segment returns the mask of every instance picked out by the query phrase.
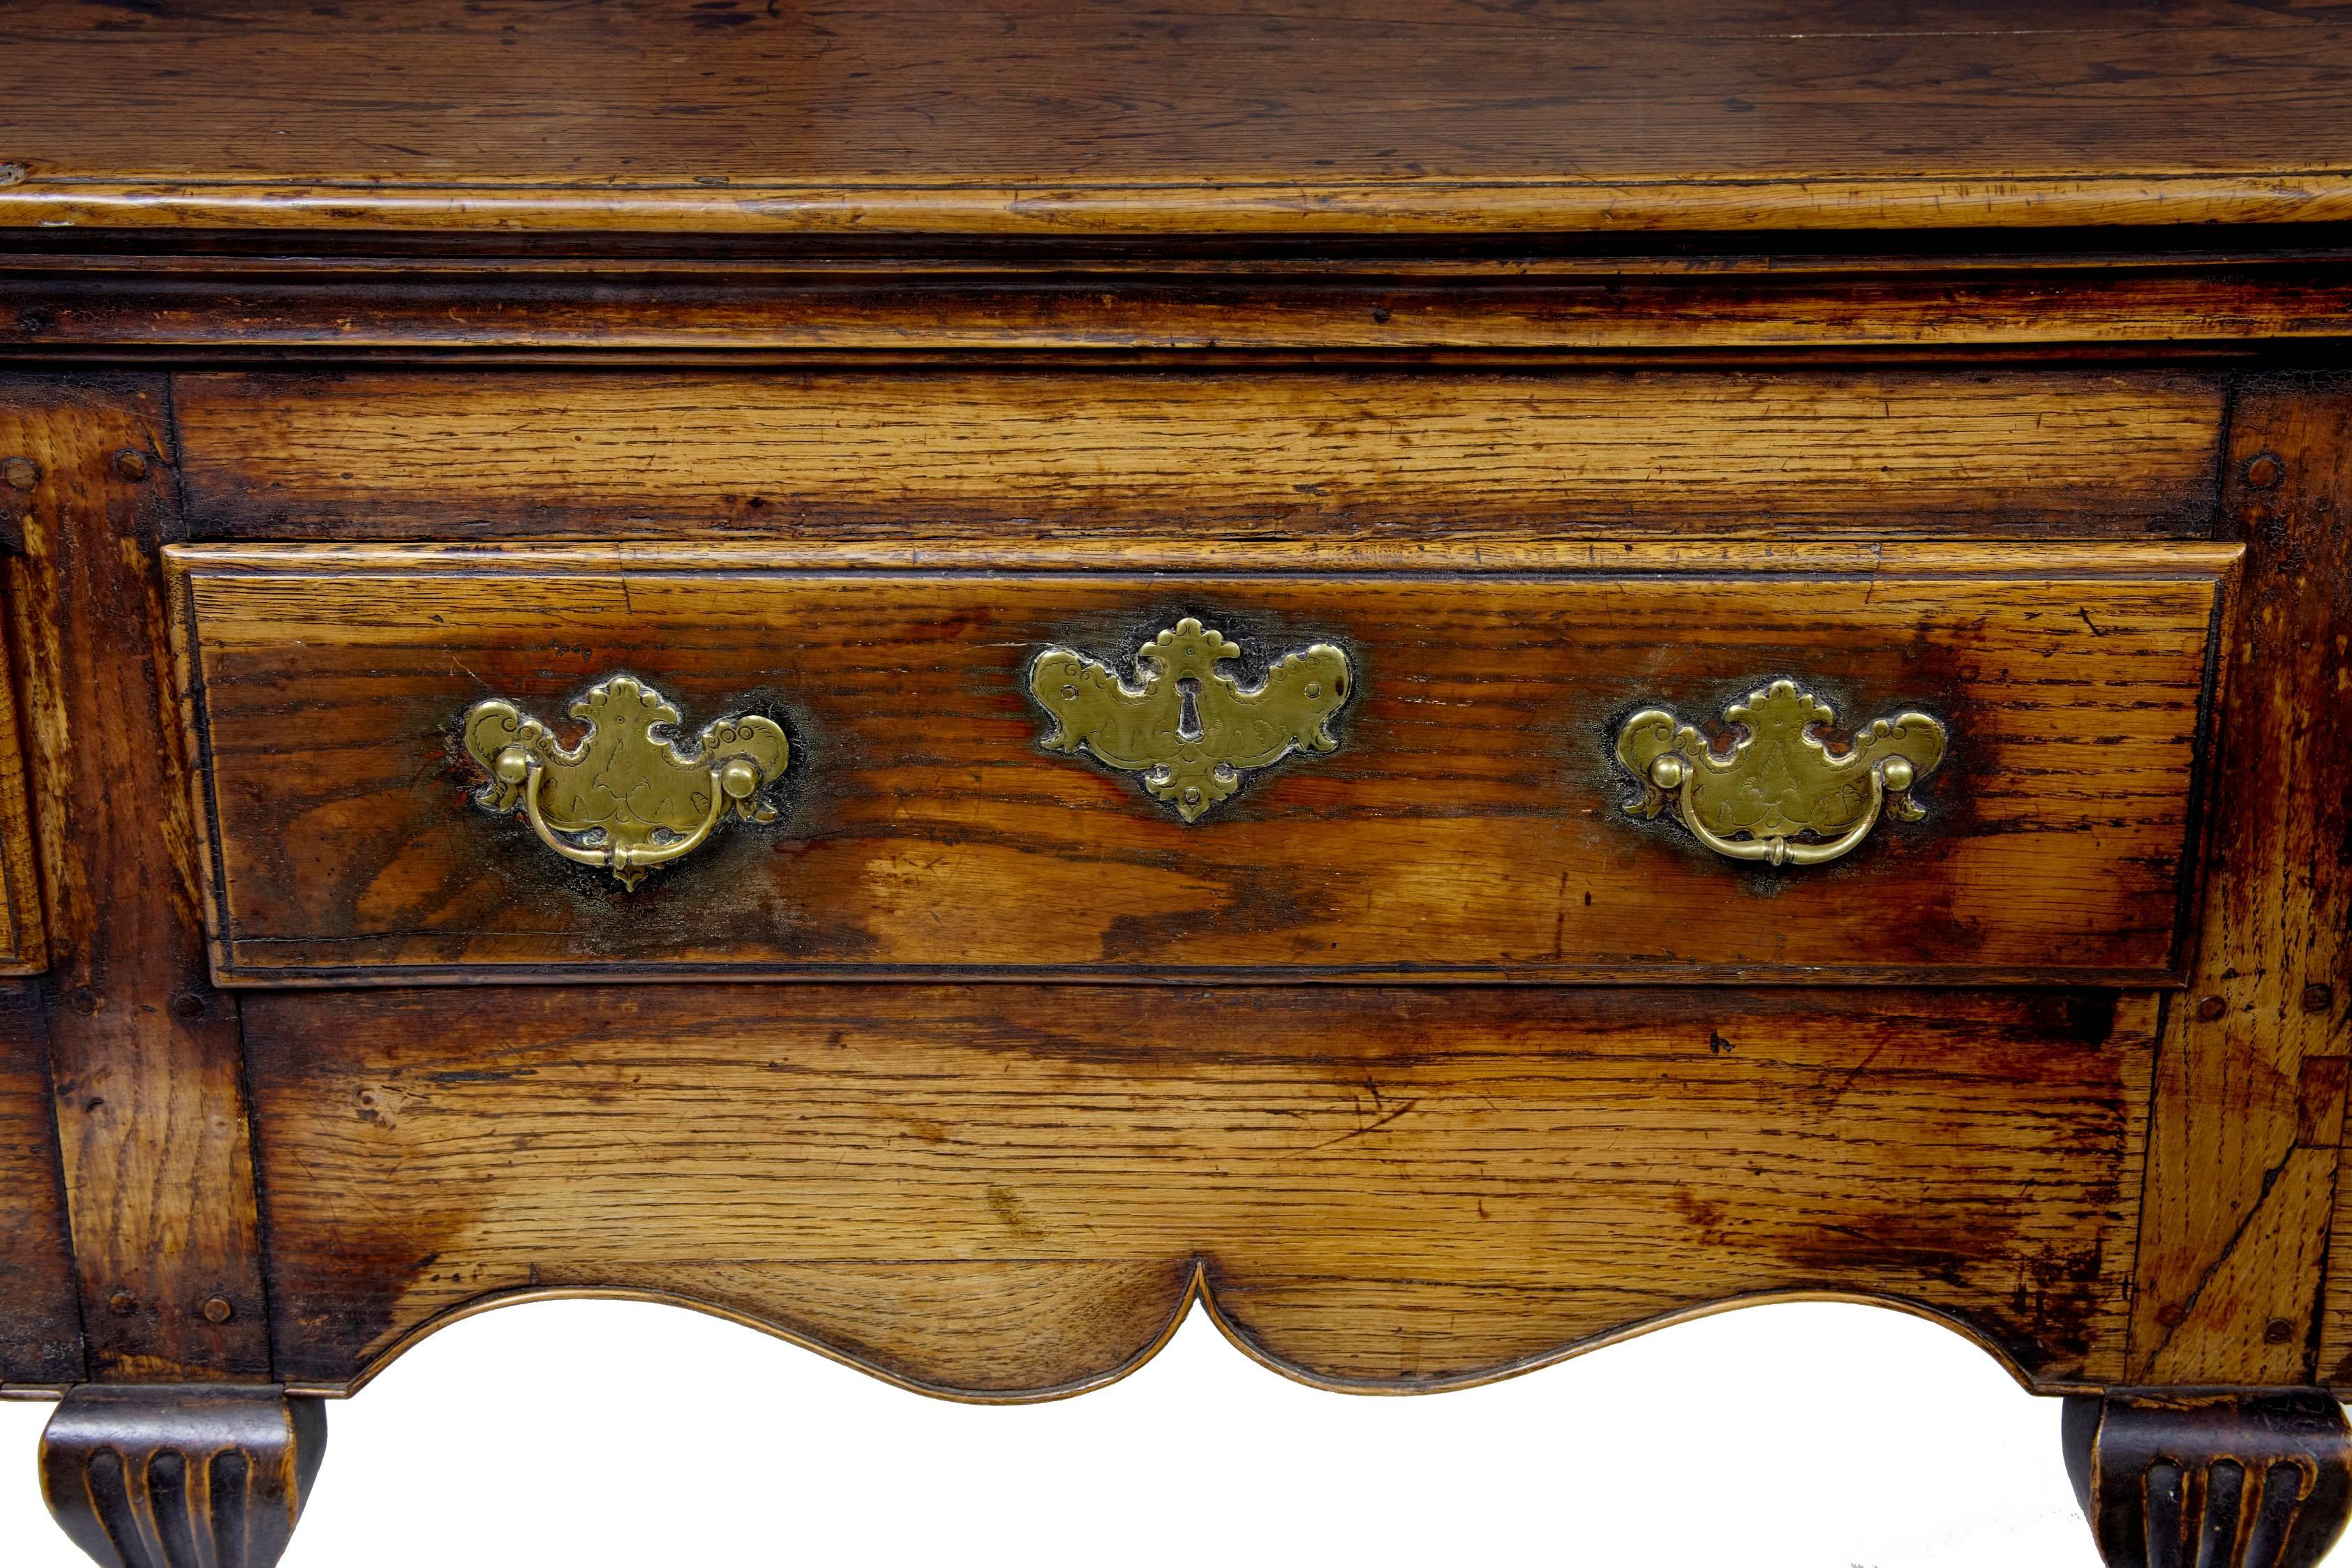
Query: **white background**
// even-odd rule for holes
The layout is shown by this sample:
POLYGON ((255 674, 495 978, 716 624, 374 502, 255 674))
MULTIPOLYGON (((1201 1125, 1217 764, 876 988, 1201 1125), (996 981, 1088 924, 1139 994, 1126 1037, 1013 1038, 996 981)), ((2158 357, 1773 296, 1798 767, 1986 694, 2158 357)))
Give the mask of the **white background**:
MULTIPOLYGON (((911 1565, 1286 1565, 1623 1564, 1748 1568, 2097 1568, 2062 1468, 2056 1401, 2028 1397, 1993 1360, 1948 1330, 1886 1309, 1813 1303, 1754 1307, 1682 1325, 1497 1385, 1423 1397, 1349 1397, 1301 1387, 1249 1361, 1197 1314, 1161 1354, 1123 1383, 1069 1401, 1012 1408, 960 1406, 913 1396, 758 1333, 670 1307, 569 1301, 508 1308, 452 1325, 397 1362, 353 1401, 331 1403, 327 1464, 284 1568, 624 1568, 677 1564, 911 1565)), ((12 1568, 87 1568, 47 1519, 35 1482, 34 1448, 49 1406, 0 1403, 0 1560, 12 1568)))

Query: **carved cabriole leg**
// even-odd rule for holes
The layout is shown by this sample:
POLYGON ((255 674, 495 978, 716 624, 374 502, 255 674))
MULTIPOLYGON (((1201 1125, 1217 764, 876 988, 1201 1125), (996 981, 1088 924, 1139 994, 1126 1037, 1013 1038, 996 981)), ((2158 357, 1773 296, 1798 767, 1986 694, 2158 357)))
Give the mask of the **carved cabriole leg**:
POLYGON ((85 1385, 69 1392, 43 1433, 40 1464, 44 1494, 53 1514, 73 1542, 107 1568, 271 1568, 285 1550, 323 1455, 326 1429, 321 1401, 289 1396, 277 1386, 85 1385))
POLYGON ((2333 1397, 2317 1391, 2253 1393, 2143 1391, 2069 1398, 2064 1414, 2063 1441, 2069 1474, 2108 1568, 2308 1568, 2318 1563, 2342 1533, 2352 1509, 2352 1427, 2333 1397))

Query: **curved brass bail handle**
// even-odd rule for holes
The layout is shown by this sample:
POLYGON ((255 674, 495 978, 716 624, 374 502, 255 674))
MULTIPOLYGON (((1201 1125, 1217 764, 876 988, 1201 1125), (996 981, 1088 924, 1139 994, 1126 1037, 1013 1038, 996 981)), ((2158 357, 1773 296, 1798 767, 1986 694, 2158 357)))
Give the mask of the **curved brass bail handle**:
POLYGON ((776 821, 781 808, 761 793, 781 779, 790 761, 791 743, 779 723, 758 714, 739 714, 713 720, 682 745, 676 732, 680 711, 635 676, 615 675, 593 686, 567 708, 572 717, 588 721, 588 731, 574 747, 562 747, 551 727, 504 698, 488 698, 475 704, 461 722, 462 748, 488 779, 469 797, 480 808, 499 817, 520 811, 540 841, 567 862, 606 868, 625 888, 635 890, 651 870, 694 852, 729 816, 754 825, 776 821), (548 774, 556 776, 553 789, 542 788, 548 774))
POLYGON ((527 821, 541 841, 563 858, 580 863, 607 868, 622 875, 683 857, 702 843, 716 825, 728 801, 748 794, 750 789, 733 790, 731 779, 722 779, 723 768, 714 767, 709 772, 709 807, 700 823, 688 835, 662 844, 612 843, 593 849, 575 845, 560 837, 546 824, 538 801, 539 787, 546 769, 535 759, 525 756, 527 776, 522 787, 522 804, 527 821))
POLYGON ((1708 848, 1729 858, 1780 864, 1812 865, 1838 859, 1860 843, 1877 823, 1886 793, 1880 768, 1870 770, 1870 802, 1863 817, 1850 829, 1833 840, 1811 843, 1783 838, 1726 840, 1708 830, 1699 819, 1693 802, 1693 792, 1686 789, 1677 790, 1681 821, 1708 848))
POLYGON ((1655 819, 1672 796, 1680 821, 1703 846, 1728 859, 1805 867, 1837 860, 1856 848, 1886 816, 1915 823, 1927 815, 1910 791, 1941 764, 1950 738, 1941 721, 1912 709, 1874 720, 1853 732, 1850 743, 1833 753, 1823 733, 1837 723, 1831 706, 1789 680, 1779 679, 1724 708, 1723 718, 1741 735, 1728 754, 1718 754, 1700 729, 1665 708, 1646 708, 1624 720, 1615 741, 1616 760, 1639 782, 1641 792, 1625 809, 1636 816, 1655 819))

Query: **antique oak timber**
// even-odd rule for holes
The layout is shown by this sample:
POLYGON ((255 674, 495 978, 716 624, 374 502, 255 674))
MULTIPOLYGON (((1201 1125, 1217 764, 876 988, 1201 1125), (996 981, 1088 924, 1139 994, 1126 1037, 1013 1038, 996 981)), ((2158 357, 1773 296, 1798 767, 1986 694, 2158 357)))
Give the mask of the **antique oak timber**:
POLYGON ((1335 1390, 1437 1390, 1498 1377, 1743 1301, 1851 1298, 1933 1318, 2065 1406, 2063 1456, 2108 1564, 2312 1565, 2352 1514, 2352 1185, 2338 1180, 2352 1060, 2352 5, 2239 0, 1561 0, 817 6, 783 0, 352 0, 325 7, 20 0, 0 25, 0 1395, 57 1400, 39 1476, 66 1531, 105 1564, 266 1568, 285 1548, 322 1458, 325 1410, 435 1329, 490 1305, 603 1292, 719 1312, 943 1397, 1012 1402, 1087 1391, 1148 1359, 1195 1301, 1250 1354, 1335 1390))

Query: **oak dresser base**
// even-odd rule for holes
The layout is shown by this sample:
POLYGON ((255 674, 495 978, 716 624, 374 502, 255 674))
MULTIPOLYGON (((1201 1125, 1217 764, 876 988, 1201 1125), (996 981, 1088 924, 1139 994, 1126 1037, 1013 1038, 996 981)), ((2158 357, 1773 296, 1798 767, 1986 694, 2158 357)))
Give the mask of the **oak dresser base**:
POLYGON ((1247 1354, 1320 1387, 1374 1394, 1467 1387, 1748 1301, 1863 1300, 1938 1321, 2066 1408, 2065 1459, 2112 1568, 2313 1568, 2352 1511, 2352 1184, 2340 1179, 2352 1058, 2352 10, 2338 0, 1012 0, 841 7, 789 0, 348 0, 331 5, 11 0, 0 80, 0 1396, 59 1396, 39 1474, 66 1533, 109 1568, 265 1568, 285 1551, 323 1453, 324 1408, 440 1327, 510 1301, 601 1293, 697 1306, 939 1396, 1001 1404, 1083 1393, 1133 1371, 1200 1305, 1247 1354))

